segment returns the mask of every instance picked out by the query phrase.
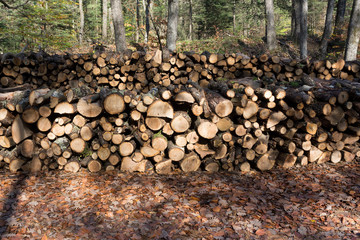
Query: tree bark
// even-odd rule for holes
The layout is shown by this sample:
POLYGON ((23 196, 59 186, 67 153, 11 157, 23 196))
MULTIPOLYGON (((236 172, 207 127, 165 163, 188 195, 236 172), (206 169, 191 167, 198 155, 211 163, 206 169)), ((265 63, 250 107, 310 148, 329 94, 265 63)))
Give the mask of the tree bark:
POLYGON ((175 51, 176 49, 177 30, 178 20, 179 5, 178 0, 168 0, 168 15, 167 34, 167 48, 171 51, 175 51))
POLYGON ((103 10, 102 17, 102 35, 103 41, 106 41, 107 37, 107 21, 108 9, 107 4, 108 6, 108 0, 102 0, 102 12, 103 10))
POLYGON ((301 21, 300 28, 300 34, 299 38, 300 44, 300 58, 303 59, 307 58, 308 52, 307 48, 307 44, 308 32, 307 34, 308 29, 307 24, 308 4, 308 0, 300 0, 300 17, 301 21))
POLYGON ((188 0, 189 2, 189 40, 192 40, 193 30, 193 19, 192 21, 193 11, 192 7, 193 5, 192 0, 188 0))
POLYGON ((143 0, 143 4, 145 15, 145 34, 144 41, 147 45, 148 41, 148 37, 150 29, 150 18, 149 9, 151 0, 143 0))
POLYGON ((345 23, 344 19, 346 7, 346 1, 348 0, 339 0, 337 6, 337 12, 335 22, 335 28, 334 30, 335 34, 340 34, 343 32, 344 28, 344 23, 345 23))
POLYGON ((83 0, 79 0, 79 6, 80 22, 79 39, 80 46, 82 44, 84 35, 84 17, 83 4, 83 0))
POLYGON ((347 38, 345 54, 345 61, 352 61, 356 60, 359 41, 360 35, 360 0, 354 0, 352 9, 350 22, 348 30, 348 34, 347 38))
POLYGON ((293 0, 292 3, 293 10, 292 13, 292 27, 291 31, 293 39, 297 40, 295 41, 297 42, 299 41, 300 31, 300 21, 301 23, 300 16, 300 4, 299 0, 293 0))
POLYGON ((266 33, 267 45, 269 50, 274 50, 276 47, 276 34, 275 30, 274 11, 274 7, 273 0, 265 0, 266 7, 266 17, 267 21, 266 28, 266 33))
POLYGON ((111 0, 111 6, 113 18, 114 27, 115 37, 116 50, 121 53, 123 53, 127 48, 126 44, 125 31, 124 20, 121 0, 111 0))
POLYGON ((139 42, 140 24, 140 15, 139 0, 136 0, 136 42, 139 42))
POLYGON ((332 24, 333 14, 334 10, 335 0, 328 0, 328 3, 326 17, 324 30, 320 46, 320 50, 322 55, 326 55, 327 51, 328 42, 331 36, 332 32, 332 24))

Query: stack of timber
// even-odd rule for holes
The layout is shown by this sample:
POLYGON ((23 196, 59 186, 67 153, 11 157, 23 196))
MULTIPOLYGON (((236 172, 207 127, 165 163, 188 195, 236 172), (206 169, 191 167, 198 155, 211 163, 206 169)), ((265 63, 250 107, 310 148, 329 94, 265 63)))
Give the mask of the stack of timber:
POLYGON ((113 54, 49 56, 44 54, 2 56, 0 106, 0 167, 16 171, 20 169, 34 171, 53 169, 62 169, 73 172, 79 171, 82 166, 92 172, 103 170, 113 170, 168 173, 178 169, 185 172, 202 170, 211 171, 249 171, 252 167, 264 171, 277 166, 288 168, 298 164, 351 161, 360 156, 359 138, 360 134, 359 109, 360 85, 357 81, 356 63, 346 64, 338 71, 329 72, 344 77, 344 71, 351 80, 324 77, 308 71, 314 65, 309 63, 306 67, 296 62, 283 60, 265 55, 251 58, 238 54, 231 55, 180 53, 167 58, 158 50, 155 54, 130 52, 122 57, 113 54))

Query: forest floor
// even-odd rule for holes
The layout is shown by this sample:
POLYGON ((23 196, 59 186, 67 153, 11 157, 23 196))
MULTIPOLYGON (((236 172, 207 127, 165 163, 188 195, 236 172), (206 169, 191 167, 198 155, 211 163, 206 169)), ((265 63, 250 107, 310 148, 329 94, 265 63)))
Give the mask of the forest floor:
MULTIPOLYGON (((255 36, 248 38, 240 38, 237 36, 221 34, 210 39, 195 40, 189 41, 177 41, 177 51, 180 52, 192 51, 200 54, 205 51, 212 53, 242 53, 251 56, 253 55, 258 56, 265 53, 291 59, 298 59, 300 55, 298 44, 289 36, 285 35, 281 36, 277 36, 278 46, 274 51, 269 52, 263 38, 255 36)), ((320 59, 324 58, 335 61, 340 58, 344 58, 345 40, 346 36, 342 35, 332 39, 329 43, 327 56, 321 56, 319 52, 321 38, 316 35, 309 35, 308 40, 308 54, 310 59, 320 59)), ((67 50, 68 52, 77 53, 92 53, 97 45, 93 44, 91 45, 86 45, 67 50)), ((127 46, 133 50, 142 50, 146 44, 140 43, 132 43, 127 46)), ((115 45, 111 45, 99 42, 100 45, 103 46, 105 51, 114 52, 116 49, 115 45)), ((158 49, 159 45, 155 39, 149 43, 150 47, 150 50, 158 49)), ((61 51, 56 53, 61 54, 61 51)))
POLYGON ((178 173, 171 175, 165 175, 111 172, 92 174, 85 171, 77 173, 56 172, 40 173, 36 175, 13 174, 6 172, 0 172, 0 239, 54 239, 58 240, 65 239, 279 239, 360 239, 360 166, 358 161, 350 163, 311 165, 304 167, 298 167, 288 170, 275 169, 269 172, 231 173, 211 173, 199 172, 190 174, 178 173))

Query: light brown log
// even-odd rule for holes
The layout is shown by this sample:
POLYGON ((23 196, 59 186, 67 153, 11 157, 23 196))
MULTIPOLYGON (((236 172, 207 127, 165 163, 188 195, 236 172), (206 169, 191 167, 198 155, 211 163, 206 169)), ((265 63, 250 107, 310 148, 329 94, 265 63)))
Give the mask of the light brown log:
POLYGON ((35 145, 32 139, 27 139, 23 141, 20 146, 20 151, 21 155, 27 158, 32 158, 32 157, 34 153, 35 145))
POLYGON ((71 150, 77 153, 81 153, 84 152, 86 146, 86 142, 81 138, 77 138, 73 139, 70 143, 70 146, 71 150))
POLYGON ((102 111, 102 106, 101 108, 100 102, 89 103, 83 99, 80 99, 77 105, 77 109, 79 113, 85 117, 92 118, 99 116, 102 111))
POLYGON ((122 142, 119 146, 119 152, 121 156, 129 156, 135 151, 136 147, 136 143, 133 141, 124 141, 126 142, 122 142))
POLYGON ((196 171, 199 169, 201 162, 199 157, 195 152, 187 154, 180 163, 180 165, 181 169, 185 172, 189 172, 196 171))
POLYGON ((187 92, 188 91, 183 91, 181 92, 180 92, 176 95, 174 99, 176 102, 183 103, 189 103, 191 104, 195 102, 195 100, 191 93, 187 92))
POLYGON ((287 118, 285 114, 283 112, 279 111, 277 112, 273 112, 267 120, 266 128, 268 128, 268 129, 272 127, 277 125, 279 123, 287 118))
POLYGON ((219 94, 215 92, 211 91, 206 91, 206 95, 205 95, 210 108, 215 113, 220 117, 225 117, 231 114, 233 110, 233 105, 231 101, 227 99, 226 99, 219 94))
POLYGON ((314 146, 312 146, 309 152, 308 159, 310 163, 313 162, 317 161, 323 153, 321 150, 314 146))
POLYGON ((122 170, 120 171, 133 172, 144 172, 151 168, 152 168, 152 164, 147 160, 145 160, 145 159, 140 162, 136 162, 134 161, 129 157, 124 157, 122 160, 120 169, 122 170))
POLYGON ((21 168, 25 163, 25 161, 20 159, 16 159, 18 158, 11 160, 10 164, 9 165, 9 169, 12 173, 16 172, 21 169, 21 168))
MULTIPOLYGON (((214 158, 217 159, 221 159, 225 158, 228 153, 228 148, 226 144, 222 144, 218 147, 217 147, 214 158)), ((195 146, 196 148, 196 145, 195 146)))
POLYGON ((97 152, 98 158, 103 161, 105 161, 110 157, 111 153, 110 149, 108 147, 102 146, 97 150, 97 152))
POLYGON ((7 126, 11 125, 15 117, 7 110, 7 109, 4 108, 0 109, 0 122, 3 126, 7 127, 7 126))
POLYGON ((275 162, 279 153, 277 150, 275 150, 271 149, 271 150, 263 155, 258 159, 256 161, 256 166, 259 170, 264 171, 265 171, 269 170, 273 168, 275 164, 275 162))
POLYGON ((79 115, 77 115, 73 118, 73 122, 76 126, 81 127, 85 126, 86 122, 86 120, 83 116, 79 115))
POLYGON ((160 162, 159 162, 155 164, 155 171, 159 174, 170 174, 172 171, 174 167, 174 165, 173 165, 171 160, 165 160, 160 162))
POLYGON ((78 172, 81 166, 80 165, 78 161, 72 160, 73 161, 69 161, 65 166, 64 169, 65 171, 74 173, 78 172))
POLYGON ((257 141, 257 139, 253 137, 250 133, 249 133, 245 135, 244 138, 242 145, 243 148, 250 149, 254 146, 257 141))
POLYGON ((174 136, 174 141, 175 145, 176 145, 180 147, 184 147, 186 146, 188 142, 187 143, 186 135, 184 134, 181 134, 174 136))
POLYGON ((317 163, 320 164, 330 161, 331 156, 331 152, 330 151, 327 151, 323 152, 319 158, 318 157, 317 163))
POLYGON ((73 105, 67 102, 64 102, 57 104, 54 110, 54 113, 63 114, 72 114, 76 112, 76 107, 73 105))
POLYGON ((32 124, 36 122, 39 118, 39 113, 37 109, 33 108, 29 108, 25 110, 22 114, 22 118, 25 123, 32 124))
POLYGON ((88 163, 87 167, 89 171, 95 173, 100 171, 102 167, 101 162, 97 160, 90 160, 88 163))
POLYGON ((182 133, 189 129, 189 128, 191 124, 191 119, 189 115, 186 112, 182 111, 179 111, 175 112, 174 116, 170 124, 172 129, 177 133, 182 133))
POLYGON ((208 145, 206 144, 202 144, 196 143, 195 146, 195 150, 202 159, 209 155, 214 155, 216 152, 214 150, 210 149, 208 145))
POLYGON ((80 131, 80 135, 81 137, 84 141, 88 141, 92 139, 93 135, 92 128, 91 130, 90 126, 83 126, 80 131))
POLYGON ((174 115, 174 111, 172 107, 168 102, 164 102, 160 100, 156 100, 148 107, 147 114, 148 117, 165 117, 171 119, 172 119, 174 115))
POLYGON ((171 160, 175 161, 179 161, 184 158, 185 153, 184 148, 180 147, 176 145, 171 141, 169 141, 168 144, 168 158, 171 160))
POLYGON ((105 97, 103 104, 105 111, 109 113, 110 114, 118 114, 124 111, 125 109, 125 104, 123 96, 117 93, 112 93, 105 97))
POLYGON ((153 157, 159 154, 160 152, 159 150, 155 149, 150 146, 144 146, 140 148, 140 151, 143 156, 147 158, 149 157, 153 157))
POLYGON ((296 162, 297 158, 295 155, 286 153, 280 153, 278 156, 278 163, 282 168, 287 169, 288 169, 294 166, 296 162))
POLYGON ((10 148, 14 146, 15 144, 15 143, 11 137, 1 136, 0 137, 0 146, 4 148, 10 148))
POLYGON ((202 137, 206 139, 211 139, 215 137, 218 131, 217 125, 207 120, 202 119, 198 119, 195 123, 198 134, 202 137))
POLYGON ((20 143, 23 140, 31 136, 32 136, 33 132, 27 127, 20 117, 20 115, 17 115, 15 118, 11 128, 12 136, 13 139, 16 144, 20 143))
POLYGON ((121 159, 119 155, 117 154, 111 154, 109 158, 108 159, 109 163, 113 165, 113 166, 117 165, 120 161, 121 159))

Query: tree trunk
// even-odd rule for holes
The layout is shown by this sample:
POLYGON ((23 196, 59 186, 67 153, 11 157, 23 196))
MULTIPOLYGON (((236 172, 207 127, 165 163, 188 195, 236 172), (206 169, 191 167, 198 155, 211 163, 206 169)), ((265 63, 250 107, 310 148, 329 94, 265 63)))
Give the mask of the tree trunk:
POLYGON ((124 20, 121 0, 111 0, 111 4, 113 19, 115 35, 115 39, 116 49, 118 52, 123 53, 127 48, 126 44, 125 31, 124 20))
POLYGON ((327 52, 327 50, 328 42, 331 36, 332 32, 332 23, 335 0, 328 0, 328 3, 326 17, 324 30, 321 42, 320 47, 321 54, 325 56, 327 52))
POLYGON ((343 32, 344 28, 344 23, 345 23, 344 19, 346 7, 346 1, 348 0, 339 0, 337 6, 337 12, 335 22, 335 26, 334 33, 336 34, 340 34, 343 32))
POLYGON ((274 12, 274 7, 273 0, 265 0, 266 7, 266 17, 267 21, 266 28, 266 33, 267 45, 269 50, 274 50, 276 47, 276 35, 275 31, 274 12))
POLYGON ((80 46, 82 44, 84 35, 84 17, 83 4, 83 0, 79 0, 79 6, 80 22, 79 39, 80 46))
POLYGON ((108 9, 107 4, 108 6, 108 0, 102 0, 102 12, 103 10, 102 19, 102 37, 103 41, 106 41, 107 37, 107 21, 108 9))
POLYGON ((307 24, 308 4, 308 0, 300 0, 300 10, 301 8, 300 15, 301 22, 300 27, 300 34, 299 38, 300 44, 300 58, 303 59, 307 58, 308 52, 307 48, 307 44, 308 32, 307 34, 308 29, 307 24))
POLYGON ((348 30, 348 34, 347 38, 345 54, 345 61, 352 61, 356 60, 360 34, 360 0, 354 0, 352 9, 350 22, 348 30))
POLYGON ((192 0, 188 0, 189 2, 189 40, 192 40, 193 30, 193 22, 192 17, 193 13, 192 6, 192 0))
POLYGON ((136 39, 135 39, 137 43, 139 42, 140 24, 140 15, 139 0, 136 0, 136 39))
POLYGON ((145 34, 144 41, 147 45, 148 41, 148 37, 150 29, 150 20, 149 9, 151 0, 143 0, 143 6, 145 14, 145 34))
POLYGON ((293 10, 292 13, 292 29, 291 31, 293 39, 297 42, 299 41, 300 31, 300 25, 301 21, 300 14, 300 4, 299 0, 293 0, 292 3, 293 10))
POLYGON ((168 15, 167 34, 167 48, 171 51, 175 51, 176 49, 177 30, 178 20, 179 5, 178 0, 168 0, 168 15))

